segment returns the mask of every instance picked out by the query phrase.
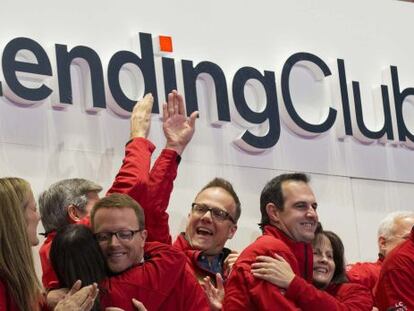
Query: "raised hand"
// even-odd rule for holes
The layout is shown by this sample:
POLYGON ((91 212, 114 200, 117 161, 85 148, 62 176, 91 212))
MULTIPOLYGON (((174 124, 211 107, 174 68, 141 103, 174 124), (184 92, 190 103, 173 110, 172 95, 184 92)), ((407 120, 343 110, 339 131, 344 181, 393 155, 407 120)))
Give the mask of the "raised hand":
POLYGON ((165 148, 175 150, 180 156, 193 136, 195 129, 195 123, 198 113, 197 111, 193 112, 188 118, 185 113, 183 97, 175 89, 172 92, 168 94, 168 102, 163 104, 163 129, 167 142, 165 148))
POLYGON ((224 268, 225 274, 226 276, 230 275, 231 270, 234 264, 238 258, 239 257, 239 253, 238 252, 233 250, 227 257, 224 262, 224 268))
POLYGON ((211 280, 208 276, 204 278, 202 283, 200 284, 204 290, 208 298, 210 305, 211 310, 214 311, 218 311, 222 309, 222 303, 224 298, 225 292, 223 284, 223 280, 222 276, 218 273, 216 275, 216 282, 217 286, 216 287, 212 284, 211 280))
POLYGON ((136 103, 133 109, 130 120, 130 139, 140 137, 147 138, 149 130, 151 121, 151 113, 153 105, 153 97, 151 93, 144 95, 144 98, 136 103))

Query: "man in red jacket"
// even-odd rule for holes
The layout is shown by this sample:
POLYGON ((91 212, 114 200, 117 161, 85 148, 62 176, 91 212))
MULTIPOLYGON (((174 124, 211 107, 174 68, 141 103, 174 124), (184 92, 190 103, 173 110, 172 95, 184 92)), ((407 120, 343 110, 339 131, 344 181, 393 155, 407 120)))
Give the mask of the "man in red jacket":
POLYGON ((315 197, 308 183, 308 177, 300 173, 293 174, 283 174, 271 180, 264 188, 261 194, 260 203, 262 219, 260 224, 264 234, 242 252, 234 266, 226 285, 226 293, 223 306, 223 310, 298 310, 296 303, 285 296, 285 290, 265 281, 255 278, 251 272, 251 266, 256 260, 256 256, 263 255, 272 256, 276 253, 284 258, 290 264, 295 274, 312 283, 313 265, 313 253, 310 243, 314 238, 318 217, 316 210, 317 204, 315 197))
POLYGON ((399 311, 414 310, 414 228, 413 228, 407 240, 398 246, 388 255, 383 264, 379 279, 375 298, 375 302, 380 311, 397 310, 399 311))
POLYGON ((196 311, 209 311, 209 305, 205 294, 185 262, 184 255, 172 246, 156 242, 146 242, 147 233, 145 229, 145 219, 143 210, 135 201, 125 194, 113 194, 96 202, 91 214, 92 228, 107 264, 114 277, 109 278, 104 285, 101 303, 101 307, 115 306, 128 310, 134 310, 130 299, 135 298, 142 302, 149 310, 156 310, 173 311, 177 310, 196 311))
MULTIPOLYGON (((126 147, 126 153, 122 166, 113 184, 107 193, 125 193, 129 195, 145 207, 151 204, 151 208, 146 208, 149 220, 147 224, 148 240, 155 240, 166 243, 172 243, 168 228, 159 226, 158 221, 168 222, 168 214, 158 218, 151 217, 151 213, 159 214, 158 210, 165 210, 168 204, 181 154, 193 136, 197 112, 194 112, 188 119, 185 115, 183 99, 181 95, 174 91, 168 95, 168 102, 163 105, 163 129, 167 141, 166 146, 150 170, 151 155, 155 147, 147 138, 153 101, 152 95, 148 94, 135 106, 131 116, 131 123, 130 140, 126 147)), ((49 289, 58 288, 57 278, 50 264, 49 255, 50 247, 57 229, 71 223, 89 224, 89 212, 94 203, 99 199, 98 194, 102 188, 95 183, 82 179, 68 179, 56 183, 39 196, 39 204, 43 225, 46 231, 47 237, 40 250, 40 254, 43 273, 42 280, 45 288, 49 289)), ((55 291, 56 297, 48 294, 48 302, 54 303, 61 298, 61 291, 55 291)))
POLYGON ((218 273, 220 281, 227 276, 232 263, 238 256, 229 249, 225 247, 225 243, 234 236, 237 229, 237 222, 241 213, 241 207, 239 199, 230 182, 220 178, 215 178, 206 185, 202 189, 196 196, 187 220, 186 230, 179 235, 173 245, 182 251, 186 254, 188 264, 199 281, 203 282, 204 278, 208 276, 214 283, 218 273))
POLYGON ((410 234, 412 226, 414 225, 414 212, 410 211, 398 211, 389 214, 382 220, 378 228, 378 245, 379 253, 377 262, 360 262, 347 266, 347 276, 350 282, 360 284, 370 289, 374 295, 384 258, 397 246, 401 243, 405 241, 410 234))

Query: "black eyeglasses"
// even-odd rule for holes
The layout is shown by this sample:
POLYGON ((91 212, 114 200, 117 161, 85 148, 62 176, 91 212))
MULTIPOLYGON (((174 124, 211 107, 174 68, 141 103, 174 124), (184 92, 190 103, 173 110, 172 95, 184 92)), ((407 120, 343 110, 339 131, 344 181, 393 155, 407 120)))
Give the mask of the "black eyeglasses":
POLYGON ((192 212, 201 216, 207 213, 207 212, 211 212, 212 217, 216 220, 221 221, 229 220, 234 224, 236 224, 236 222, 232 216, 226 211, 219 208, 213 207, 209 207, 208 205, 204 204, 196 203, 192 203, 192 212))
POLYGON ((132 239, 136 233, 143 231, 143 229, 138 229, 140 230, 122 230, 115 232, 101 232, 97 233, 94 235, 96 239, 99 243, 107 242, 111 240, 113 235, 115 235, 119 241, 128 241, 132 240, 132 239))

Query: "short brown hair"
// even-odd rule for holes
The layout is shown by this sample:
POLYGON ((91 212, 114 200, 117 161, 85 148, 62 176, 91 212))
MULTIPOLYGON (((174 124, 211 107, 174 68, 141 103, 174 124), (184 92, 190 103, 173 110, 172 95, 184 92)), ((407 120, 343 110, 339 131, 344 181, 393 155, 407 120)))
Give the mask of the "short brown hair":
POLYGON ((235 202, 236 208, 235 212, 234 219, 237 222, 241 215, 241 204, 239 199, 231 183, 228 181, 222 178, 216 177, 208 183, 198 192, 197 196, 202 192, 207 189, 210 188, 221 188, 230 194, 233 199, 235 202))
POLYGON ((263 230, 264 226, 270 223, 270 220, 267 212, 266 207, 268 203, 272 203, 276 205, 280 210, 284 210, 284 199, 282 187, 283 183, 289 181, 295 181, 300 182, 309 183, 309 178, 306 174, 302 173, 291 173, 287 174, 282 174, 274 178, 267 183, 263 189, 261 194, 260 201, 261 221, 258 226, 263 230))
POLYGON ((144 212, 142 208, 137 201, 136 201, 126 194, 114 193, 97 201, 93 208, 91 212, 91 222, 93 230, 94 228, 94 218, 96 213, 99 209, 106 208, 118 208, 116 209, 125 208, 129 208, 133 209, 136 215, 138 222, 140 230, 145 228, 145 219, 144 212))

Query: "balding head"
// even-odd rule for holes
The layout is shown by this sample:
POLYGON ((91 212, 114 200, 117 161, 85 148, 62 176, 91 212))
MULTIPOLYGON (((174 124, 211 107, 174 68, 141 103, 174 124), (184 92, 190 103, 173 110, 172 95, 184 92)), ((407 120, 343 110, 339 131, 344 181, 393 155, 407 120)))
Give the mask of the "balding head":
POLYGON ((409 235, 414 224, 414 212, 408 211, 398 211, 389 214, 382 220, 379 226, 378 231, 378 241, 379 253, 385 257, 393 249, 405 240, 409 235))

